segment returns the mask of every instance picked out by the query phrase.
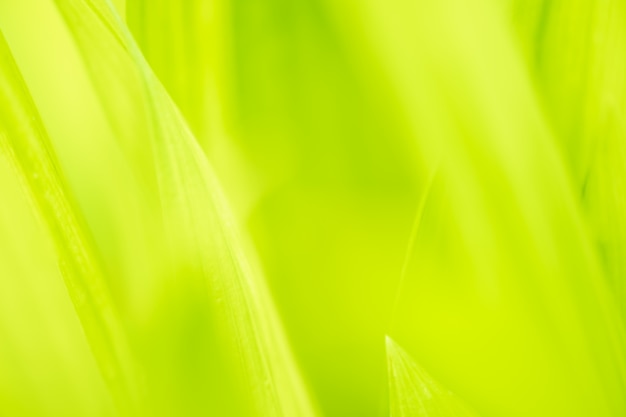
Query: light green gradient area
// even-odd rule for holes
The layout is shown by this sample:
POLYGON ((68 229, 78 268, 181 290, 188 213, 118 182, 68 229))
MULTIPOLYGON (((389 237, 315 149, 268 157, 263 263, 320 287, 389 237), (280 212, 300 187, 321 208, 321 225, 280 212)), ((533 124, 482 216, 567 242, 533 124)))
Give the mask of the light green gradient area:
POLYGON ((626 163, 625 131, 626 3, 621 1, 371 0, 18 0, 0 2, 0 176, 0 415, 23 416, 426 417, 620 417, 626 414, 625 280, 626 276, 626 163))

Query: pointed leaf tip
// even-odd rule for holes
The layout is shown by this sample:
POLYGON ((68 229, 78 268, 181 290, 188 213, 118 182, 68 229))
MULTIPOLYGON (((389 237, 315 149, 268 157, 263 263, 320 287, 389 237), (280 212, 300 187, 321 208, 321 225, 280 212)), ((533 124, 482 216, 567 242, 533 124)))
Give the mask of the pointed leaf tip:
POLYGON ((390 405, 390 413, 392 417, 479 417, 476 413, 458 397, 437 381, 422 368, 418 364, 409 354, 390 337, 386 335, 386 344, 388 367, 390 405))

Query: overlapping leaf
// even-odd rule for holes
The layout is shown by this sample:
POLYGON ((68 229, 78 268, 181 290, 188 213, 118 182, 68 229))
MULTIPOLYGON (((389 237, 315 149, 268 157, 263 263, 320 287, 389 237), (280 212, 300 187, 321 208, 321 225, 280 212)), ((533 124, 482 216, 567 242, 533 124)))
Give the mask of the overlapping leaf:
MULTIPOLYGON (((62 17, 48 15, 48 27, 64 37, 60 42, 67 51, 68 61, 92 88, 92 93, 78 92, 69 100, 74 107, 84 105, 90 107, 104 130, 98 132, 96 123, 81 126, 79 119, 51 128, 53 144, 59 147, 77 145, 86 138, 75 133, 83 126, 89 136, 91 151, 104 150, 96 158, 102 162, 92 167, 82 165, 83 155, 70 152, 60 154, 61 163, 70 173, 70 184, 101 249, 107 270, 112 272, 108 284, 118 288, 115 301, 123 312, 123 319, 133 335, 132 346, 138 357, 143 392, 147 398, 143 412, 153 415, 203 415, 208 412, 232 415, 311 416, 315 413, 290 354, 271 300, 256 269, 250 267, 216 180, 203 154, 176 109, 138 52, 129 34, 107 2, 60 1, 55 4, 62 17), (136 242, 137 246, 128 246, 120 253, 117 242, 136 242), (109 184, 98 181, 111 173, 109 184), (101 190, 99 202, 89 201, 101 190), (111 186, 120 188, 118 195, 111 186)), ((14 43, 26 42, 22 28, 13 26, 11 32, 14 43)), ((69 111, 47 106, 43 97, 42 113, 50 115, 69 111)), ((36 54, 24 60, 25 64, 46 57, 36 54)), ((20 9, 15 8, 11 17, 19 21, 20 9)), ((100 304, 88 305, 97 310, 100 304)))

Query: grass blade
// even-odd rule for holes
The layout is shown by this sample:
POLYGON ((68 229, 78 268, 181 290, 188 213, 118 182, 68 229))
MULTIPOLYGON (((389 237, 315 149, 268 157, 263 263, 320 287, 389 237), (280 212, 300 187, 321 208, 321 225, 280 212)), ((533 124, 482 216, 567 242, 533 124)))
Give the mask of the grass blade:
POLYGON ((96 360, 122 414, 131 415, 137 413, 137 389, 131 356, 122 327, 114 309, 95 253, 69 199, 43 125, 4 40, 0 34, 0 104, 3 110, 0 119, 0 139, 4 153, 13 163, 26 191, 33 202, 35 209, 47 228, 57 253, 59 267, 96 360))
POLYGON ((425 370, 421 368, 411 356, 390 337, 386 337, 386 349, 387 353, 389 388, 391 417, 479 417, 464 402, 432 378, 425 370))

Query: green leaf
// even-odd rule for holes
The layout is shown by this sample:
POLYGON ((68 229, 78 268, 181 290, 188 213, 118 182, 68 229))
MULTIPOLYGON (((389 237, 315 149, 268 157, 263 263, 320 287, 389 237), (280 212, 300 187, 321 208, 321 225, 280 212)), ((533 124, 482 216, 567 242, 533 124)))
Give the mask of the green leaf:
POLYGON ((391 417, 477 417, 478 415, 469 408, 464 402, 434 379, 405 351, 390 337, 386 337, 386 345, 388 369, 390 407, 391 417))
MULTIPOLYGON (((6 197, 6 211, 19 210, 25 197, 31 206, 23 209, 33 213, 17 215, 15 224, 6 227, 37 233, 43 244, 23 238, 2 243, 9 245, 3 255, 25 250, 19 246, 24 243, 30 247, 29 262, 42 264, 39 269, 22 264, 25 260, 19 258, 11 262, 6 258, 2 261, 3 266, 14 264, 14 269, 7 276, 8 280, 32 282, 24 285, 41 285, 45 288, 54 288, 54 281, 62 276, 90 347, 104 380, 108 386, 122 415, 135 415, 137 411, 137 388, 133 364, 122 327, 110 300, 98 261, 82 225, 71 203, 44 128, 3 37, 0 32, 0 146, 3 162, 13 170, 13 181, 3 182, 3 193, 6 197), (44 262, 50 249, 54 250, 57 266, 44 262), (21 187, 22 195, 14 195, 15 179, 21 187)), ((46 338, 46 332, 60 331, 67 325, 49 320, 47 325, 26 319, 25 333, 31 333, 33 338, 46 338)), ((29 308, 53 308, 55 302, 62 305, 62 298, 51 290, 51 301, 38 303, 33 299, 27 300, 29 308)), ((69 398, 69 404, 63 408, 70 414, 85 406, 88 401, 75 401, 69 398)), ((57 353, 53 348, 48 355, 80 349, 82 339, 73 334, 71 339, 78 346, 62 349, 57 353)), ((99 381, 87 382, 88 387, 96 392, 99 381)), ((82 351, 79 360, 89 367, 89 360, 82 351)), ((19 392, 25 388, 20 384, 16 388, 18 397, 28 392, 19 392)), ((54 378, 44 367, 41 377, 54 378)), ((4 229, 3 239, 14 235, 4 229)), ((22 348, 15 353, 21 357, 26 349, 22 348)), ((60 407, 48 405, 50 411, 60 407)), ((42 313, 57 316, 52 312, 42 311, 42 313)), ((8 296, 17 293, 8 289, 8 296)), ((39 405, 35 402, 32 406, 35 411, 39 405)), ((92 408, 88 413, 99 412, 92 408)))
MULTIPOLYGON (((115 301, 122 311, 124 322, 132 332, 132 346, 137 355, 146 398, 145 414, 196 415, 209 412, 232 415, 313 416, 315 411, 300 377, 261 274, 250 263, 210 165, 179 113, 143 59, 129 33, 107 1, 58 1, 56 5, 63 20, 51 15, 48 23, 58 31, 68 30, 65 45, 75 44, 79 53, 67 61, 92 84, 90 96, 76 95, 77 103, 86 102, 107 129, 104 133, 93 130, 96 124, 86 126, 92 147, 105 150, 96 157, 106 163, 83 168, 80 154, 66 153, 60 156, 61 162, 71 173, 70 182, 86 220, 102 250, 106 269, 117 271, 116 280, 109 283, 117 289, 115 301), (130 177, 113 177, 103 185, 97 181, 112 167, 119 167, 130 177), (142 243, 119 253, 116 241, 127 240, 142 243), (92 187, 101 187, 100 204, 89 203, 97 191, 92 187), (110 184, 125 194, 120 201, 110 184), (143 217, 136 226, 131 225, 137 214, 143 217), (82 189, 81 181, 91 186, 82 189)), ((83 140, 75 132, 76 120, 58 127, 52 136, 53 140, 83 140), (70 131, 68 136, 59 135, 61 130, 70 131)), ((18 28, 12 34, 16 38, 25 33, 18 28)), ((60 109, 42 106, 49 114, 60 109)))

